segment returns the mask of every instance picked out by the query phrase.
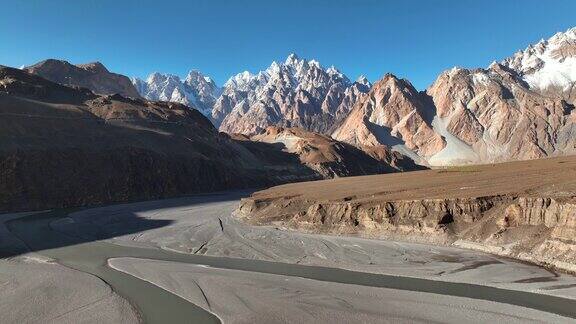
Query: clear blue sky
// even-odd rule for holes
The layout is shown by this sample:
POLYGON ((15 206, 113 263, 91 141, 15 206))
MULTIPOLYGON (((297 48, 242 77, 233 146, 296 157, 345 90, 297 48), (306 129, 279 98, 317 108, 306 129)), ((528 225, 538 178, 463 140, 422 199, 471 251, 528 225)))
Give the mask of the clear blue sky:
POLYGON ((111 70, 125 75, 145 77, 151 72, 156 71, 185 75, 188 70, 197 69, 212 77, 221 84, 234 74, 247 70, 254 72, 266 68, 274 60, 283 60, 292 51, 302 57, 318 59, 324 66, 334 65, 353 79, 364 73, 372 82, 388 72, 407 78, 419 89, 427 87, 441 71, 455 65, 467 67, 485 67, 493 60, 499 60, 530 44, 576 25, 576 0, 512 0, 488 1, 484 0, 358 1, 304 1, 296 0, 274 1, 206 1, 84 0, 76 1, 2 0, 0 26, 0 64, 17 67, 31 64, 46 58, 58 58, 77 63, 99 60, 111 70))

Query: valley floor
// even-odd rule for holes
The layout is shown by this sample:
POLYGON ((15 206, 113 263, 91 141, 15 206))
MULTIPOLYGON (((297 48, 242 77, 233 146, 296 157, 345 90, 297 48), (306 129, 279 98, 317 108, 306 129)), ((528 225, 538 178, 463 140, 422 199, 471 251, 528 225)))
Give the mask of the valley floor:
POLYGON ((35 214, 36 213, 20 213, 16 214, 3 214, 0 223, 0 285, 0 322, 5 323, 133 323, 139 321, 137 312, 129 303, 112 290, 110 286, 96 276, 61 265, 54 259, 46 256, 42 253, 29 252, 26 244, 10 232, 6 226, 6 222, 35 214))
MULTIPOLYGON (((138 310, 140 318, 116 296, 107 304, 116 306, 90 311, 109 318, 106 322, 162 321, 187 322, 192 318, 229 323, 291 323, 310 322, 327 323, 356 321, 369 322, 471 322, 504 321, 520 323, 531 322, 571 322, 576 316, 576 277, 551 272, 543 268, 479 252, 447 247, 301 233, 268 227, 256 227, 242 223, 231 215, 247 192, 233 192, 175 199, 116 205, 73 212, 32 215, 9 221, 3 236, 22 240, 37 255, 57 261, 54 265, 86 277, 65 279, 67 285, 82 284, 82 280, 101 278, 138 310)), ((14 322, 41 306, 31 304, 25 310, 15 307, 23 301, 41 297, 37 292, 55 289, 39 276, 37 289, 31 289, 20 280, 12 280, 14 289, 27 294, 4 293, 2 313, 14 314, 9 322, 14 322)), ((3 258, 0 268, 3 278, 25 274, 22 267, 3 258)), ((50 309, 63 299, 57 297, 39 304, 50 309)), ((70 298, 83 303, 93 297, 79 295, 70 298)), ((86 322, 98 322, 98 318, 77 314, 86 322)), ((28 257, 30 253, 19 252, 11 259, 28 257)), ((85 289, 98 296, 98 289, 85 289)), ((65 270, 58 273, 64 280, 65 270)))

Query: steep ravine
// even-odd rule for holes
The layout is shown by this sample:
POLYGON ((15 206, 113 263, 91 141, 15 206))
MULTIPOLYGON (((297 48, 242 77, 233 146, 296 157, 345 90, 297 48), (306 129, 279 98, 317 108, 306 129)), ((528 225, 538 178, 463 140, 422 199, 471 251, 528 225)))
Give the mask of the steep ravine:
POLYGON ((320 201, 297 197, 260 198, 254 197, 243 199, 237 211, 237 216, 251 224, 260 225, 271 225, 314 233, 343 234, 383 239, 401 240, 463 247, 515 258, 570 272, 576 272, 576 200, 572 197, 554 198, 530 196, 496 195, 470 198, 425 199, 381 201, 364 201, 351 197, 336 201, 320 201))

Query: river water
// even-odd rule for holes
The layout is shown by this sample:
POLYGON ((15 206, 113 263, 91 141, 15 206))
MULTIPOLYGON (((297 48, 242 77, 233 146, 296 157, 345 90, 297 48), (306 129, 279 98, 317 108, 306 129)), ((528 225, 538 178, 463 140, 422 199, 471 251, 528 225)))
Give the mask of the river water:
POLYGON ((526 307, 570 317, 576 319, 576 301, 569 299, 552 296, 465 283, 447 282, 416 278, 393 276, 344 270, 342 269, 254 260, 183 254, 154 248, 131 247, 118 245, 102 241, 88 241, 53 230, 50 226, 50 222, 66 216, 65 210, 33 215, 7 222, 8 229, 26 243, 31 250, 56 260, 61 264, 97 276, 107 283, 119 294, 131 302, 137 308, 145 323, 188 323, 192 322, 211 323, 218 323, 219 319, 213 314, 163 289, 148 282, 111 268, 107 264, 110 258, 129 257, 205 265, 210 267, 305 278, 331 283, 339 283, 388 288, 478 299, 526 307))

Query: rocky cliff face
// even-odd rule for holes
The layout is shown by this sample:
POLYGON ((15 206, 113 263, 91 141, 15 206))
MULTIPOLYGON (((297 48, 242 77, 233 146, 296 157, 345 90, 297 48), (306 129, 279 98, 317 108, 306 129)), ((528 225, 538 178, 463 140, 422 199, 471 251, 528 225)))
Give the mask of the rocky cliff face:
POLYGON ((367 146, 382 145, 387 145, 401 152, 409 152, 413 156, 417 155, 426 158, 441 150, 445 145, 444 139, 438 134, 433 131, 431 124, 431 117, 435 114, 434 107, 428 103, 427 98, 421 94, 406 80, 402 80, 391 74, 387 75, 375 84, 367 95, 358 100, 347 119, 343 123, 332 135, 335 139, 357 145, 367 146))
POLYGON ((574 152, 575 139, 573 133, 575 117, 574 106, 557 96, 545 96, 536 92, 514 71, 494 62, 487 71, 482 69, 474 70, 456 69, 443 73, 427 91, 433 99, 438 112, 435 118, 435 129, 449 139, 452 150, 448 149, 431 158, 430 162, 434 164, 453 164, 463 161, 479 163, 519 159, 533 159, 548 156, 570 154, 574 152))
POLYGON ((526 197, 491 196, 477 198, 408 200, 369 204, 362 204, 351 202, 327 202, 323 203, 275 201, 268 204, 251 200, 244 201, 239 210, 239 216, 248 218, 255 224, 273 224, 314 233, 345 234, 361 235, 372 237, 458 246, 516 258, 576 273, 576 242, 574 238, 576 231, 576 201, 572 199, 561 199, 526 197), (274 213, 290 205, 295 214, 286 214, 267 220, 255 220, 251 218, 254 212, 274 213))
POLYGON ((353 103, 369 89, 370 85, 366 79, 361 77, 357 82, 351 83, 348 78, 333 67, 324 70, 317 61, 301 59, 292 53, 284 63, 274 63, 266 70, 254 75, 248 72, 241 73, 233 77, 226 83, 222 94, 214 106, 212 113, 213 120, 220 130, 225 132, 252 135, 257 133, 272 125, 303 128, 307 130, 322 133, 327 133, 347 115, 351 108, 353 103))
POLYGON ((138 98, 141 97, 128 78, 122 75, 109 72, 100 62, 96 62, 85 64, 73 65, 65 61, 49 59, 24 68, 25 71, 35 74, 54 82, 65 85, 83 87, 99 94, 119 94, 126 97, 138 98))
POLYGON ((351 234, 377 238, 414 241, 439 244, 449 244, 517 258, 570 271, 576 271, 576 201, 574 195, 574 185, 576 158, 564 158, 486 166, 368 177, 343 179, 338 183, 305 183, 278 187, 254 194, 251 198, 244 199, 238 210, 238 216, 254 224, 271 224, 316 233, 351 234), (324 192, 317 192, 321 186, 324 192))

